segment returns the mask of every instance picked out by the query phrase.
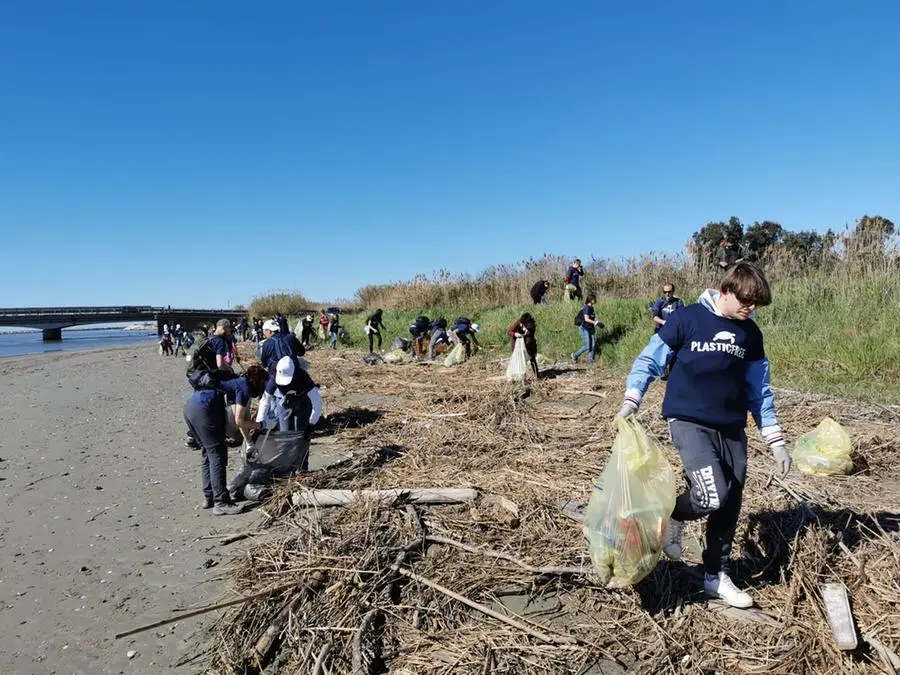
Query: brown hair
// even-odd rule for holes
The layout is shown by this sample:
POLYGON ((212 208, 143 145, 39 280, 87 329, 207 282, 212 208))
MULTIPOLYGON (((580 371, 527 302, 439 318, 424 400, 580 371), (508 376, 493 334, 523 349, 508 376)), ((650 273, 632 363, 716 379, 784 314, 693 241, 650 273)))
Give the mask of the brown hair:
POLYGON ((256 397, 261 396, 265 389, 266 384, 269 378, 267 371, 261 365, 255 364, 248 367, 245 374, 245 378, 250 386, 252 396, 256 397))
POLYGON ((736 296, 741 303, 748 304, 754 304, 758 307, 763 307, 771 304, 772 298, 770 287, 762 271, 753 264, 743 261, 736 264, 726 273, 721 282, 720 289, 721 293, 730 293, 736 296))

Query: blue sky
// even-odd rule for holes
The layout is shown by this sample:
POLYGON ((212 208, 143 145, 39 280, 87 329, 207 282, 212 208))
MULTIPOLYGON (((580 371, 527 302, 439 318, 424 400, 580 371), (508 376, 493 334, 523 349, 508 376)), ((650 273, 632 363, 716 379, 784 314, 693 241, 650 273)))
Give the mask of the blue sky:
POLYGON ((298 289, 317 300, 351 296, 360 285, 405 279, 442 268, 464 273, 547 253, 615 257, 653 250, 676 251, 700 225, 736 215, 746 222, 770 218, 791 229, 840 227, 867 212, 900 220, 900 132, 900 44, 893 35, 900 22, 900 2, 787 2, 535 2, 524 0, 245 2, 30 0, 0 4, 0 225, 6 252, 0 271, 0 306, 89 304, 234 305, 272 289, 298 289))

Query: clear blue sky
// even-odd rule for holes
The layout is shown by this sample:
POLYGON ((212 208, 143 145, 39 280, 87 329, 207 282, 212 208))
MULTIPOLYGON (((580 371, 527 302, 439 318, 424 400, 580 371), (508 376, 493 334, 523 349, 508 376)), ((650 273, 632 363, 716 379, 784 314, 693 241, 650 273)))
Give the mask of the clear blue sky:
POLYGON ((0 229, 4 238, 0 306, 114 303, 207 306, 241 303, 270 289, 298 289, 317 300, 350 296, 362 284, 400 280, 442 268, 464 273, 549 252, 586 258, 679 249, 695 229, 713 219, 776 220, 791 229, 840 227, 867 212, 900 220, 900 41, 898 0, 779 2, 444 0, 324 0, 320 2, 24 0, 0 4, 0 229))

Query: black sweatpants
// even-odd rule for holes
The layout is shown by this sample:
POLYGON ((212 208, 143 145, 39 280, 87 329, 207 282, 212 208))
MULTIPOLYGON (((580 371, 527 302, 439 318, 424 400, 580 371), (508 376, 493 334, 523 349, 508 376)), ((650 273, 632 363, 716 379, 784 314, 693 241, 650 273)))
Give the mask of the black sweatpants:
POLYGON ((378 348, 380 351, 382 347, 382 337, 380 332, 375 330, 370 330, 368 334, 368 339, 369 349, 370 353, 373 353, 373 341, 377 336, 378 348))
POLYGON ((741 506, 747 467, 747 440, 744 428, 719 429, 673 418, 669 423, 672 442, 681 457, 689 488, 677 497, 672 519, 689 522, 707 516, 706 535, 706 548, 703 553, 704 569, 709 574, 716 574, 721 571, 728 571, 731 551, 741 506))
POLYGON ((201 390, 193 393, 186 402, 183 412, 190 434, 200 445, 202 454, 201 477, 202 489, 205 497, 217 503, 232 503, 226 484, 226 472, 228 452, 226 441, 226 416, 224 395, 211 390, 201 390))

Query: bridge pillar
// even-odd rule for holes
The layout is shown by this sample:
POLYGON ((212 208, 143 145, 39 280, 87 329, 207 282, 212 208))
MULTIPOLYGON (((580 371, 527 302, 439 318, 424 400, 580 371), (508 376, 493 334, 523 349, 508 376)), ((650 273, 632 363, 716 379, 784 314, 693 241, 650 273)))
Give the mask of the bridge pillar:
POLYGON ((58 341, 62 340, 61 328, 49 328, 47 329, 42 329, 42 333, 43 341, 58 341))

